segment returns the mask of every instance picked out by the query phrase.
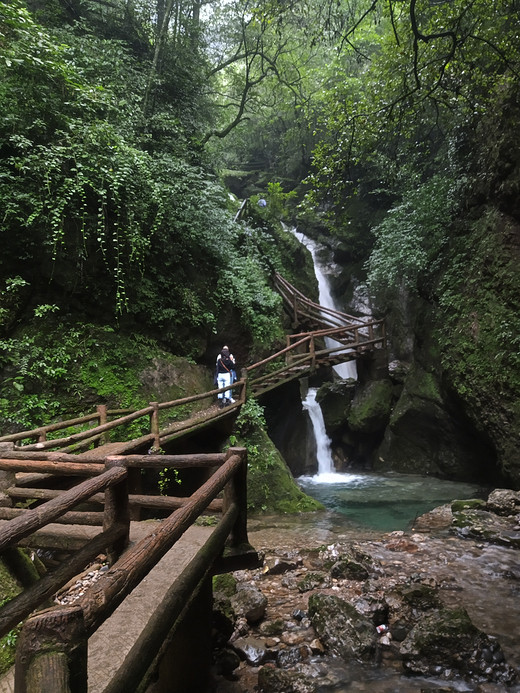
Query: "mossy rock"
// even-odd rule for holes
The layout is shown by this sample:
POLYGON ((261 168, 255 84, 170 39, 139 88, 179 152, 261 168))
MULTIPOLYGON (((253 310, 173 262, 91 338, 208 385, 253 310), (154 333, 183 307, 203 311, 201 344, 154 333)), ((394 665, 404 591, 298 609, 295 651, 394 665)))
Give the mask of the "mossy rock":
POLYGON ((336 562, 331 568, 330 573, 333 578, 341 579, 358 580, 356 581, 366 580, 369 576, 368 570, 361 564, 351 559, 345 558, 336 562))
POLYGON ((390 418, 393 388, 392 383, 388 380, 379 380, 367 383, 365 386, 358 390, 352 402, 348 415, 347 420, 350 430, 360 433, 367 434, 376 432, 384 429, 390 418))
POLYGON ((451 503, 451 509, 452 513, 470 509, 482 509, 482 510, 486 508, 486 501, 479 499, 469 499, 467 500, 456 500, 451 503))
POLYGON ((248 432, 247 439, 239 439, 238 444, 248 448, 248 471, 247 484, 248 510, 252 513, 283 513, 292 514, 302 512, 313 512, 324 509, 323 505, 306 494, 299 488, 286 463, 264 430, 258 426, 248 432))
POLYGON ((320 387, 316 395, 316 402, 320 405, 326 429, 329 434, 345 425, 345 420, 355 393, 356 381, 337 381, 339 382, 326 383, 320 387))
POLYGON ((317 588, 330 586, 331 582, 329 575, 323 572, 317 571, 311 571, 305 575, 302 579, 297 582, 297 587, 300 592, 305 592, 317 588))
MULTIPOLYGON (((12 574, 5 564, 3 560, 0 560, 0 604, 4 604, 9 601, 21 592, 22 588, 19 582, 12 574)), ((14 663, 16 644, 17 630, 15 629, 7 635, 0 639, 0 675, 7 671, 14 663)))
POLYGON ((405 602, 411 607, 422 611, 432 609, 439 608, 441 604, 437 591, 431 587, 421 584, 416 584, 404 587, 399 590, 399 591, 405 602))
POLYGON ((412 629, 401 645, 400 652, 403 658, 403 664, 406 671, 413 674, 426 676, 436 673, 443 676, 445 672, 455 672, 473 679, 499 682, 509 686, 516 678, 516 672, 507 664, 497 641, 489 637, 472 623, 464 608, 458 609, 443 609, 436 611, 420 620, 412 629))
POLYGON ((217 575, 213 577, 212 586, 213 584, 213 592, 218 593, 224 596, 229 597, 233 596, 237 590, 237 581, 233 575, 229 573, 222 573, 224 574, 217 575))
POLYGON ((361 661, 370 661, 373 657, 375 649, 375 628, 372 622, 359 614, 351 604, 334 595, 315 593, 309 597, 309 617, 318 637, 328 652, 341 658, 348 662, 354 659, 361 661))

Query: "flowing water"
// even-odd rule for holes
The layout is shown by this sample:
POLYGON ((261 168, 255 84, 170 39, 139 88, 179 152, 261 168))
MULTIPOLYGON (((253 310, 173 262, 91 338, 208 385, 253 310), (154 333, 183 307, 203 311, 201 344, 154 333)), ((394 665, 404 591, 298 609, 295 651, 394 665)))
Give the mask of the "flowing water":
POLYGON ((330 446, 320 406, 316 401, 317 388, 310 388, 302 404, 304 409, 308 412, 316 444, 317 475, 300 477, 297 481, 301 488, 309 495, 322 503, 326 508, 347 518, 352 526, 388 531, 410 529, 416 517, 456 498, 486 498, 488 491, 475 484, 455 482, 417 475, 360 473, 335 473, 330 446))
MULTIPOLYGON (((325 247, 319 244, 294 228, 289 229, 284 227, 289 231, 308 249, 311 254, 313 260, 315 275, 318 283, 319 299, 320 305, 326 308, 337 310, 342 310, 342 307, 338 306, 332 295, 328 276, 332 269, 332 265, 325 260, 324 255, 326 251, 325 247)), ((355 361, 351 360, 333 367, 333 370, 338 378, 342 379, 346 379, 350 378, 357 379, 357 369, 355 361)), ((327 348, 332 348, 340 343, 326 337, 325 341, 327 348)))
MULTIPOLYGON (((308 412, 315 438, 317 475, 297 478, 298 485, 309 495, 320 501, 326 509, 322 512, 299 515, 251 518, 249 525, 249 537, 256 549, 267 551, 277 548, 300 550, 338 543, 366 542, 389 570, 422 572, 445 584, 444 600, 448 607, 464 606, 476 626, 499 639, 509 663, 519 668, 520 616, 520 564, 518 550, 464 539, 443 530, 426 535, 414 534, 413 526, 417 516, 455 499, 486 497, 489 490, 470 483, 455 482, 416 475, 361 473, 336 473, 320 407, 316 400, 316 390, 310 388, 301 406, 308 412), (396 531, 407 532, 411 543, 416 543, 417 549, 396 553, 387 549, 383 538, 396 531)), ((339 693, 366 691, 373 693, 404 693, 408 691, 441 690, 477 691, 481 693, 498 693, 503 690, 520 692, 520 684, 507 688, 491 684, 472 686, 460 681, 443 682, 439 680, 411 679, 389 669, 353 664, 346 667, 336 660, 329 663, 329 670, 339 667, 337 685, 323 690, 339 693)), ((312 253, 319 289, 320 304, 337 309, 331 294, 327 276, 329 269, 320 245, 293 229, 289 229, 312 253)), ((342 378, 358 378, 354 361, 335 374, 342 378)))

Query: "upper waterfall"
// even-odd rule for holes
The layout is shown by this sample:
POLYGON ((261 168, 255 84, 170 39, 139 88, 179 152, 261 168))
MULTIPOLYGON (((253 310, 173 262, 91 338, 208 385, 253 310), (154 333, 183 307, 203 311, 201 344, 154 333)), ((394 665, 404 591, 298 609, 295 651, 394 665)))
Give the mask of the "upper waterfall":
MULTIPOLYGON (((309 238, 295 227, 290 227, 283 225, 285 229, 294 235, 298 241, 308 249, 312 256, 315 275, 318 283, 319 299, 320 305, 326 308, 337 310, 342 310, 343 306, 338 306, 332 295, 327 272, 328 269, 330 274, 330 264, 324 263, 321 251, 325 249, 324 246, 309 238)), ((334 366, 333 370, 338 377, 342 379, 357 379, 357 368, 355 360, 351 360, 334 366)), ((328 346, 334 346, 339 343, 327 337, 325 341, 328 346)))

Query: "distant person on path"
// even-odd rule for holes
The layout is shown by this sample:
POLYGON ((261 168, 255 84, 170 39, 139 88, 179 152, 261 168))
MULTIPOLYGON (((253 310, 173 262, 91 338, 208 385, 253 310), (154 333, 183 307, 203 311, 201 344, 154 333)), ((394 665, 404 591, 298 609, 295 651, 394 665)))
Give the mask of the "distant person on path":
MULTIPOLYGON (((231 354, 228 346, 224 346, 217 357, 216 364, 216 375, 218 388, 229 387, 233 381, 233 376, 236 365, 234 356, 231 354)), ((232 397, 232 390, 227 390, 218 394, 218 405, 220 409, 226 406, 235 402, 235 401, 232 397)))

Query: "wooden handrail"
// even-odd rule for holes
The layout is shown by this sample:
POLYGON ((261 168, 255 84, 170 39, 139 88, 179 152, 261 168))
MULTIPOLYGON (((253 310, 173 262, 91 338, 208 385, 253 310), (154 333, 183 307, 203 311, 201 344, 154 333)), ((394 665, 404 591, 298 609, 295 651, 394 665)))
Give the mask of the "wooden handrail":
MULTIPOLYGON (((324 326, 319 329, 287 336, 287 346, 259 362, 244 368, 245 377, 229 386, 166 402, 152 402, 149 406, 137 411, 117 410, 105 411, 103 405, 98 406, 97 412, 80 418, 52 424, 32 430, 0 437, 0 442, 14 442, 29 438, 38 438, 39 442, 25 445, 23 449, 28 452, 61 448, 66 452, 77 452, 85 448, 107 442, 106 435, 116 428, 146 416, 150 419, 149 428, 151 432, 133 440, 127 448, 136 449, 148 444, 158 447, 208 422, 224 418, 246 401, 247 391, 246 378, 284 356, 290 363, 268 375, 253 377, 249 384, 255 396, 254 386, 266 381, 270 377, 284 373, 294 377, 290 370, 304 365, 308 361, 311 369, 328 356, 340 353, 344 350, 358 350, 369 347, 387 346, 384 320, 366 321, 335 310, 322 307, 308 299, 279 274, 275 274, 275 284, 290 308, 298 310, 297 303, 311 310, 313 315, 300 310, 300 315, 310 319, 316 324, 324 326), (189 421, 183 426, 177 421, 160 430, 158 412, 215 397, 230 389, 234 392, 237 402, 224 411, 212 412, 210 416, 202 416, 200 425, 189 421), (107 416, 124 412, 123 416, 81 432, 62 438, 46 440, 47 433, 94 420, 103 421, 107 416), (327 350, 317 349, 315 340, 329 338, 339 343, 339 347, 331 347, 327 350), (304 346, 312 356, 308 359, 300 359, 298 351, 304 346), (335 319, 333 324, 327 323, 327 316, 335 319)), ((95 453, 89 452, 89 459, 95 460, 95 453)), ((99 460, 104 461, 101 454, 99 460)))
MULTIPOLYGON (((157 609, 146 632, 136 645, 140 652, 151 637, 154 644, 165 639, 165 624, 169 623, 166 634, 185 606, 193 597, 201 580, 207 578, 217 557, 221 552, 228 536, 234 544, 247 542, 245 491, 245 477, 247 470, 247 457, 245 448, 230 448, 223 461, 221 456, 211 456, 210 463, 221 465, 208 480, 188 500, 185 506, 175 511, 147 536, 126 551, 73 606, 59 606, 35 615, 28 620, 22 629, 16 663, 15 686, 17 691, 37 693, 29 682, 36 667, 38 687, 42 681, 50 682, 53 691, 86 690, 87 665, 87 639, 114 611, 126 597, 141 581, 220 492, 224 490, 224 516, 213 535, 168 591, 166 600, 157 609), (47 658, 49 641, 54 643, 53 652, 57 659, 47 658), (71 688, 62 684, 70 679, 73 670, 75 682, 71 688)), ((104 473, 126 472, 125 456, 107 457, 108 470, 104 473)), ((150 658, 157 650, 146 646, 147 654, 144 662, 140 660, 137 665, 140 679, 150 664, 150 658)), ((116 676, 113 690, 122 690, 116 684, 125 673, 124 665, 116 676)), ((19 612, 12 608, 5 621, 9 625, 19 612)), ((112 521, 111 535, 117 536, 118 522, 112 521)), ((168 462, 178 464, 181 460, 180 456, 170 456, 168 462)), ((142 456, 135 456, 132 462, 136 466, 140 460, 150 462, 142 456)), ((114 506, 111 511, 112 519, 116 518, 118 511, 114 506)))
POLYGON ((0 540, 0 552, 46 525, 78 504, 88 499, 101 489, 105 489, 120 482, 127 477, 127 471, 123 467, 107 470, 98 476, 87 480, 68 490, 63 492, 58 496, 36 510, 30 510, 24 515, 12 519, 7 526, 2 529, 0 540))
MULTIPOLYGON (((5 509, 14 511, 14 516, 0 532, 0 552, 50 523, 67 517, 71 520, 81 513, 71 513, 68 509, 86 500, 102 502, 106 508, 104 514, 96 513, 96 517, 103 516, 103 531, 93 538, 64 564, 0 609, 0 637, 6 633, 73 576, 77 574, 100 553, 106 551, 117 560, 128 542, 128 507, 132 501, 174 511, 173 516, 184 518, 183 529, 205 508, 213 512, 225 511, 226 499, 216 499, 216 495, 228 484, 234 475, 239 479, 238 488, 246 481, 240 475, 245 473, 247 466, 245 449, 234 448, 226 453, 179 455, 144 455, 107 457, 106 461, 107 469, 101 472, 97 464, 97 476, 81 483, 68 491, 35 490, 27 489, 29 493, 38 491, 43 495, 51 494, 53 498, 36 509, 5 509), (127 468, 163 468, 216 467, 220 468, 198 492, 189 498, 133 496, 128 494, 127 482, 127 468), (105 487, 104 496, 97 491, 105 487), (116 552, 112 547, 119 547, 116 552)), ((241 518, 234 536, 247 540, 245 519, 245 496, 239 491, 237 498, 244 506, 236 516, 241 518)), ((92 465, 83 463, 84 473, 92 471, 92 465)), ((154 537, 165 533, 164 522, 159 532, 154 532, 154 537)), ((38 468, 38 460, 31 460, 31 469, 38 468)), ((0 467, 10 466, 5 461, 0 461, 0 467)), ((48 456, 53 453, 39 453, 48 456)), ((45 466, 50 463, 41 460, 45 466)), ((81 514, 94 515, 88 512, 81 514)))
POLYGON ((91 588, 88 595, 79 600, 83 609, 86 629, 91 634, 112 613, 123 600, 147 574, 153 565, 157 563, 224 487, 244 462, 246 458, 245 449, 232 449, 226 461, 191 497, 188 503, 168 516, 155 531, 130 548, 91 588))

